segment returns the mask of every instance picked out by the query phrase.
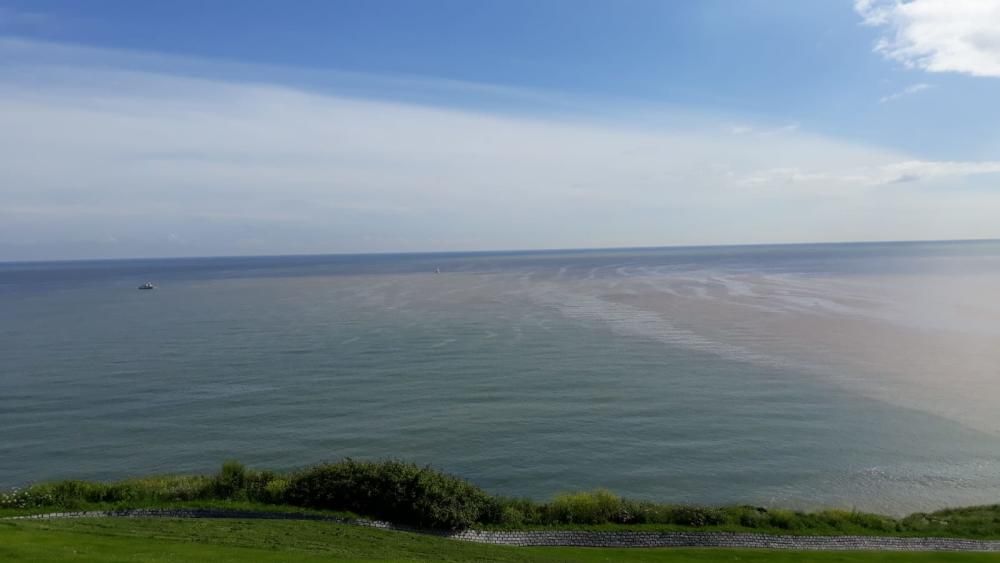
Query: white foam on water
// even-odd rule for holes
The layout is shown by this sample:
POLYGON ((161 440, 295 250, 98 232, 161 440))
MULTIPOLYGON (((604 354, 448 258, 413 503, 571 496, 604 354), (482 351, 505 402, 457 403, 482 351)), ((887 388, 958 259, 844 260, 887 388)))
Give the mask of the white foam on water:
POLYGON ((535 298, 542 302, 555 306, 564 314, 574 318, 605 323, 618 333, 655 339, 664 343, 715 354, 730 359, 745 361, 777 366, 788 367, 791 363, 780 358, 757 354, 739 346, 710 339, 693 331, 680 328, 659 314, 632 306, 578 293, 567 293, 561 288, 556 286, 538 287, 535 298))

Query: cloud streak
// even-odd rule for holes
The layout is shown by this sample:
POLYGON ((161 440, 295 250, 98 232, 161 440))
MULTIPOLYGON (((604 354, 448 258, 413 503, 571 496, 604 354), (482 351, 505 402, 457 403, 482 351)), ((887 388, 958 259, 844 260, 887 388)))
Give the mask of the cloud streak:
POLYGON ((912 0, 905 2, 897 0, 855 0, 855 8, 866 25, 885 29, 885 34, 876 44, 875 51, 910 68, 916 68, 932 72, 951 72, 986 77, 1000 77, 1000 3, 995 0, 912 0))
POLYGON ((975 176, 1000 173, 1000 161, 990 161, 972 162, 907 160, 876 165, 837 169, 804 169, 796 167, 785 167, 762 170, 742 178, 743 185, 752 186, 777 186, 786 185, 813 186, 813 190, 820 190, 824 186, 834 189, 841 193, 852 188, 872 188, 893 184, 927 181, 961 181, 975 176))
POLYGON ((42 12, 17 10, 8 7, 0 6, 0 30, 7 30, 25 27, 36 27, 48 23, 51 19, 48 15, 42 12))
POLYGON ((932 87, 928 84, 924 83, 918 83, 909 86, 899 91, 882 97, 879 102, 884 104, 890 102, 895 101, 901 98, 912 95, 930 88, 932 87))

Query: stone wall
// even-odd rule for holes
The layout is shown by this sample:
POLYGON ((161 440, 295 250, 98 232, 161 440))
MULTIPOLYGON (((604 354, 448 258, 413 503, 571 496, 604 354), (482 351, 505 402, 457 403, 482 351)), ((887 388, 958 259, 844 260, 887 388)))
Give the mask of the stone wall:
POLYGON ((940 538, 854 536, 791 536, 751 533, 707 532, 589 531, 494 531, 468 530, 457 532, 429 531, 394 525, 388 522, 368 520, 349 520, 320 514, 209 509, 129 509, 109 511, 65 512, 3 518, 7 520, 25 520, 67 518, 98 518, 111 517, 134 518, 166 517, 173 518, 217 518, 327 521, 376 528, 397 530, 429 534, 456 540, 507 546, 624 547, 706 547, 817 550, 949 551, 971 551, 1000 552, 1000 541, 940 538))
POLYGON ((903 551, 1000 551, 1000 541, 989 541, 942 538, 921 538, 854 536, 785 536, 751 533, 709 532, 575 531, 483 531, 470 530, 449 535, 455 539, 501 545, 528 546, 634 547, 709 547, 820 550, 880 550, 903 551))

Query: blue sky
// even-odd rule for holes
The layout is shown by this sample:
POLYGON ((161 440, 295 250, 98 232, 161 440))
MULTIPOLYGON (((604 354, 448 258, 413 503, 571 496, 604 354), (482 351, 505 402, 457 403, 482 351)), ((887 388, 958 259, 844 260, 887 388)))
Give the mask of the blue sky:
POLYGON ((1000 3, 992 0, 724 1, 681 2, 511 1, 124 2, 0 2, 0 260, 97 257, 395 251, 1000 237, 1000 111, 1000 3))

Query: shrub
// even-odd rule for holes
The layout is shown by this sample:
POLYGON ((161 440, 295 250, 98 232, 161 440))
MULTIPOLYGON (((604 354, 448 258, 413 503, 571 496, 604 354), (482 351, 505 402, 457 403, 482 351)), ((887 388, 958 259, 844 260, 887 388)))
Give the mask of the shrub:
POLYGON ((900 527, 896 520, 883 516, 874 514, 869 514, 856 511, 849 512, 847 520, 854 525, 872 531, 895 531, 900 527))
POLYGON ((674 507, 667 505, 658 504, 648 501, 623 500, 623 509, 621 517, 615 522, 629 524, 674 524, 674 507))
POLYGON ((447 529, 466 528, 496 513, 496 501, 480 489, 461 479, 424 467, 398 461, 362 462, 349 460, 315 467, 292 477, 289 481, 285 493, 285 501, 294 505, 321 509, 344 510, 414 526, 447 529))
POLYGON ((213 496, 220 499, 244 499, 247 497, 245 487, 247 480, 247 471, 241 463, 231 460, 223 464, 221 469, 212 482, 213 496))
POLYGON ((901 522, 901 524, 905 529, 915 531, 924 531, 932 528, 934 524, 934 521, 931 516, 926 513, 918 512, 905 517, 901 522))
POLYGON ((242 498, 249 500, 261 502, 271 502, 270 496, 267 492, 268 485, 278 477, 272 471, 264 471, 260 472, 252 471, 247 471, 244 478, 242 498))
POLYGON ((749 528, 757 528, 766 526, 768 521, 767 510, 747 506, 743 506, 731 511, 732 522, 741 526, 749 528))
POLYGON ((136 483, 139 488, 144 491, 144 495, 149 495, 157 500, 170 501, 186 501, 206 499, 212 497, 214 479, 202 476, 167 476, 143 480, 136 483))
POLYGON ((670 523, 684 526, 699 527, 711 526, 723 524, 726 520, 725 515, 721 510, 708 508, 689 506, 678 506, 676 507, 671 507, 668 512, 670 523))
POLYGON ((495 497, 492 507, 481 515, 481 523, 516 527, 525 524, 536 524, 545 523, 542 513, 542 506, 529 499, 522 499, 495 497))
POLYGON ((34 506, 32 497, 28 491, 14 488, 0 494, 0 509, 22 509, 34 506))
POLYGON ((620 498, 607 490, 601 489, 590 492, 568 493, 557 495, 548 506, 548 511, 551 521, 558 523, 571 524, 575 523, 584 524, 597 524, 617 521, 621 518, 624 507, 620 498))
POLYGON ((38 487, 39 498, 51 499, 52 504, 68 509, 76 509, 87 503, 94 503, 105 502, 107 486, 101 483, 97 483, 74 480, 70 480, 47 485, 42 485, 38 487))
POLYGON ((792 511, 775 509, 767 512, 767 523, 772 527, 784 530, 795 530, 802 527, 802 523, 799 517, 799 514, 792 511))
POLYGON ((496 523, 506 526, 519 526, 525 523, 525 513, 514 506, 507 505, 502 507, 499 516, 496 521, 496 523))
POLYGON ((830 510, 808 513, 740 506, 717 508, 666 505, 651 502, 622 499, 607 490, 561 494, 548 503, 538 503, 531 500, 494 497, 463 480, 428 468, 398 461, 362 462, 347 460, 288 475, 249 470, 237 462, 228 462, 213 476, 161 476, 107 483, 73 480, 38 484, 22 489, 0 490, 0 510, 19 510, 46 508, 74 510, 96 505, 142 506, 156 503, 201 500, 237 500, 346 511, 418 527, 457 529, 479 524, 513 527, 559 524, 659 524, 691 527, 728 526, 749 529, 826 533, 912 533, 974 537, 1000 537, 1000 505, 941 510, 930 514, 918 513, 899 519, 854 511, 830 510))
POLYGON ((267 503, 278 504, 284 502, 285 497, 289 482, 285 479, 275 478, 266 483, 262 492, 260 500, 267 503))

